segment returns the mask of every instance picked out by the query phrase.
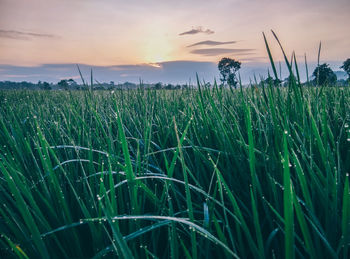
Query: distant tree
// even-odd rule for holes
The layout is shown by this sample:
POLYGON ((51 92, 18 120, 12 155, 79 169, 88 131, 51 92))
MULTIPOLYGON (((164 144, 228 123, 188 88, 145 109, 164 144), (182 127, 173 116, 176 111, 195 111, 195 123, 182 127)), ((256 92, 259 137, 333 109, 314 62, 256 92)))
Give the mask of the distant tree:
POLYGON ((24 81, 20 82, 3 81, 1 82, 0 83, 0 89, 34 89, 39 85, 37 84, 36 84, 24 81))
POLYGON ((58 86, 61 88, 66 89, 64 90, 68 90, 68 85, 69 87, 67 80, 60 80, 62 81, 58 82, 58 86))
POLYGON ((43 82, 42 85, 42 89, 47 90, 51 90, 51 87, 49 83, 47 82, 43 82))
POLYGON ((350 83, 350 58, 347 59, 347 60, 343 62, 343 65, 339 68, 342 68, 348 75, 348 80, 350 83))
POLYGON ((133 89, 137 87, 137 85, 133 83, 129 82, 124 82, 124 83, 119 85, 119 88, 124 89, 133 89))
POLYGON ((271 85, 273 85, 274 80, 269 74, 268 77, 264 80, 262 80, 264 84, 271 85))
POLYGON ((237 87, 237 80, 236 73, 241 67, 241 62, 235 60, 230 58, 222 58, 218 64, 218 68, 220 72, 221 76, 221 80, 222 84, 225 84, 225 82, 231 86, 237 87))
POLYGON ((154 85, 154 89, 162 89, 162 83, 159 82, 154 85))
POLYGON ((279 79, 275 79, 269 75, 268 76, 264 81, 263 79, 263 82, 264 84, 274 86, 280 85, 283 82, 279 79))
POLYGON ((167 84, 165 87, 165 89, 169 90, 174 89, 176 88, 171 84, 167 84))
POLYGON ((69 79, 67 82, 70 89, 75 88, 79 85, 76 83, 77 82, 72 79, 69 79))
POLYGON ((227 84, 236 88, 237 86, 237 82, 235 74, 229 74, 227 80, 227 84))
POLYGON ((324 63, 324 64, 317 66, 312 75, 315 77, 314 81, 316 84, 323 85, 327 84, 329 85, 333 85, 335 84, 337 80, 337 76, 329 66, 328 64, 324 63))
POLYGON ((76 89, 78 88, 78 84, 72 79, 67 79, 69 80, 64 79, 59 82, 58 83, 59 88, 67 90, 70 89, 76 89))

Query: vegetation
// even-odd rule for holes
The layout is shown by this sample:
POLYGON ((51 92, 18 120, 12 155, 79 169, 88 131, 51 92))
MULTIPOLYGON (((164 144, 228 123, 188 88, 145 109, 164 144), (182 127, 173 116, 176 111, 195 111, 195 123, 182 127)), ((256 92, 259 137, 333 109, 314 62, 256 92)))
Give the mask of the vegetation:
MULTIPOLYGON (((29 90, 89 90, 84 83, 80 85, 76 83, 73 79, 63 79, 56 84, 45 82, 32 83, 24 81, 22 82, 0 81, 0 90, 26 89, 29 90)), ((93 86, 92 90, 116 90, 125 89, 123 90, 132 89, 137 89, 139 86, 133 83, 125 82, 120 84, 116 84, 112 81, 109 83, 101 83, 96 81, 93 86)), ((165 89, 172 90, 184 88, 188 88, 190 86, 186 84, 181 85, 177 84, 177 85, 168 84, 164 85, 160 82, 155 84, 142 84, 142 87, 146 89, 165 89)))
POLYGON ((333 85, 335 84, 337 80, 337 76, 336 75, 329 66, 329 65, 325 63, 321 65, 319 65, 317 66, 314 71, 312 75, 314 76, 315 80, 315 84, 320 85, 325 85, 325 84, 329 85, 333 85))
POLYGON ((241 67, 241 62, 235 60, 230 58, 222 58, 218 64, 218 68, 221 75, 221 80, 223 85, 227 82, 228 85, 235 88, 237 87, 238 82, 236 74, 237 72, 241 67))
MULTIPOLYGON (((221 88, 198 84, 198 89, 165 90, 143 89, 120 91, 0 91, 0 255, 5 258, 102 258, 211 258, 215 257, 254 258, 349 258, 350 228, 350 191, 349 186, 350 158, 350 87, 301 87, 297 76, 291 74, 288 88, 277 87, 270 83, 239 90, 221 88)), ((277 73, 268 44, 265 40, 275 78, 277 73)), ((286 57, 287 68, 292 72, 292 66, 286 57)))
MULTIPOLYGON (((269 74, 268 76, 264 81, 263 79, 261 83, 263 83, 267 85, 279 86, 282 82, 280 79, 273 79, 269 74)), ((284 81, 287 87, 289 84, 289 77, 284 80, 284 81)))
POLYGON ((343 62, 343 65, 339 68, 342 68, 347 74, 349 78, 348 79, 350 82, 350 58, 348 59, 347 60, 343 62))

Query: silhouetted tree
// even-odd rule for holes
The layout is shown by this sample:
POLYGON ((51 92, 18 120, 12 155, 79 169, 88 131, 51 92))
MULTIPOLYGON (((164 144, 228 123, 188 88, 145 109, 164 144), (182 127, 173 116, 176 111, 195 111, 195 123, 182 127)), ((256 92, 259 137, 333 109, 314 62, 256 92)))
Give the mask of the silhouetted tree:
POLYGON ((235 60, 230 58, 222 58, 218 64, 218 67, 219 71, 220 71, 222 84, 226 84, 224 83, 226 82, 231 86, 237 87, 237 82, 236 73, 241 67, 241 62, 235 60))
POLYGON ((69 79, 67 82, 70 89, 75 88, 77 88, 78 84, 72 79, 69 79))
POLYGON ((154 89, 162 89, 162 83, 159 82, 154 85, 154 89))
POLYGON ((58 86, 61 88, 65 89, 65 90, 77 88, 78 86, 78 84, 72 79, 65 80, 65 79, 58 82, 58 86))
POLYGON ((68 90, 68 84, 67 80, 60 80, 62 81, 58 82, 58 86, 61 88, 66 89, 64 90, 68 90))
POLYGON ((49 83, 47 82, 43 82, 42 85, 42 89, 47 90, 51 90, 51 87, 49 83))
POLYGON ((165 89, 169 90, 174 89, 175 89, 174 85, 170 84, 167 84, 165 87, 165 89))
POLYGON ((349 58, 345 61, 344 61, 343 65, 339 68, 342 68, 348 75, 348 80, 350 83, 350 58, 349 58))
POLYGON ((114 81, 110 81, 109 86, 107 88, 108 90, 112 90, 115 88, 115 84, 114 81))
POLYGON ((229 74, 227 80, 227 84, 231 86, 234 86, 235 88, 237 87, 237 83, 235 74, 229 74))
POLYGON ((325 63, 316 67, 312 75, 315 77, 314 81, 316 84, 323 85, 327 84, 330 85, 335 84, 337 80, 337 76, 329 66, 329 65, 325 63))
POLYGON ((263 82, 264 84, 273 86, 277 86, 281 84, 283 82, 279 79, 275 79, 269 75, 268 76, 264 81, 263 79, 263 82))
POLYGON ((28 82, 25 81, 21 82, 1 81, 3 82, 0 82, 0 89, 35 89, 36 85, 37 84, 35 84, 28 82))

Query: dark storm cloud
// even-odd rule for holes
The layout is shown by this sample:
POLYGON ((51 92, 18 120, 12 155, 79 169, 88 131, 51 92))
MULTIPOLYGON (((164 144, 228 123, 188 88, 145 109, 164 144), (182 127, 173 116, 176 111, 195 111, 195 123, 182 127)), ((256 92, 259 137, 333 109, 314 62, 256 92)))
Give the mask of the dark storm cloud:
POLYGON ((191 30, 183 32, 179 34, 180 36, 187 35, 193 35, 201 33, 208 34, 213 34, 214 32, 214 31, 209 29, 205 29, 201 26, 200 26, 196 28, 194 28, 191 30))
POLYGON ((212 48, 208 49, 199 49, 193 50, 189 53, 196 54, 206 56, 215 56, 225 54, 239 54, 244 55, 253 54, 250 52, 256 50, 254 49, 242 49, 224 48, 212 48))
POLYGON ((50 34, 46 34, 29 32, 25 32, 13 30, 6 30, 0 29, 0 38, 5 38, 23 40, 29 40, 35 38, 53 38, 57 36, 50 34))

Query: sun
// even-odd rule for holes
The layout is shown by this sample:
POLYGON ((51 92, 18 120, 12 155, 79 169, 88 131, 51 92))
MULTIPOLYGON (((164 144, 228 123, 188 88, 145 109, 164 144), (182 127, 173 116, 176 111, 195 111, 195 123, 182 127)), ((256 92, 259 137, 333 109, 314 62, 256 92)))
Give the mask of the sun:
POLYGON ((172 48, 171 44, 166 38, 162 37, 154 37, 154 38, 147 40, 144 45, 143 51, 144 61, 147 63, 154 63, 152 64, 160 63, 162 62, 171 60, 171 53, 173 48, 172 48))

